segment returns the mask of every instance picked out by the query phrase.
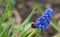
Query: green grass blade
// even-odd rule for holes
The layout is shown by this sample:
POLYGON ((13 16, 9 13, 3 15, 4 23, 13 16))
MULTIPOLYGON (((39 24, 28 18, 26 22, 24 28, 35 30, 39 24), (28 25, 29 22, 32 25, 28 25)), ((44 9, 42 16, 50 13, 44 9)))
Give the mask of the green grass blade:
POLYGON ((4 37, 7 36, 5 33, 6 31, 9 28, 10 24, 7 23, 6 26, 3 28, 2 32, 0 33, 0 37, 2 37, 2 36, 4 37), (4 36, 5 35, 5 36, 4 36))
POLYGON ((57 25, 59 24, 55 25, 56 24, 51 21, 50 23, 52 27, 53 26, 60 34, 60 27, 57 25))
POLYGON ((15 31, 11 37, 13 37, 17 34, 16 33, 20 31, 22 27, 23 26, 27 24, 34 13, 34 12, 36 8, 35 6, 34 8, 30 14, 22 24, 18 27, 17 31, 15 31))
POLYGON ((35 37, 39 37, 41 33, 41 32, 42 31, 38 30, 35 36, 35 37))
POLYGON ((24 37, 28 37, 26 36, 34 30, 31 28, 29 29, 28 29, 24 35, 22 36, 24 37))
POLYGON ((34 14, 34 12, 36 8, 35 6, 34 8, 30 14, 24 21, 22 24, 23 25, 27 24, 31 18, 34 14))
POLYGON ((26 25, 25 26, 23 30, 22 32, 21 30, 19 37, 24 37, 24 36, 26 33, 31 27, 31 23, 30 23, 26 25))
POLYGON ((36 29, 32 31, 27 37, 31 37, 36 33, 38 29, 36 29))

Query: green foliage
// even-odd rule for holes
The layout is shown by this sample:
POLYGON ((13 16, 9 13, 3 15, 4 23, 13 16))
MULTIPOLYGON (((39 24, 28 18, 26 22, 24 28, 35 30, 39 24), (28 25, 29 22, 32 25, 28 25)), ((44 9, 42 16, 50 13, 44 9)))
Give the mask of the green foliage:
POLYGON ((16 0, 0 0, 0 5, 1 5, 5 6, 8 2, 9 3, 13 6, 16 4, 16 0))
MULTIPOLYGON (((13 21, 12 21, 12 11, 11 8, 13 8, 11 7, 11 2, 7 2, 5 10, 3 12, 2 16, 1 16, 1 18, 0 18, 0 37, 15 37, 16 34, 19 33, 19 35, 18 35, 19 37, 33 37, 34 35, 35 37, 39 37, 41 33, 39 29, 34 29, 31 27, 31 23, 29 21, 33 15, 35 14, 35 10, 37 9, 40 12, 40 14, 42 14, 43 10, 40 6, 36 4, 33 10, 32 11, 29 15, 19 26, 16 26, 13 24, 13 21), (8 18, 9 19, 9 22, 6 23, 4 23, 5 19, 8 18), (12 32, 12 35, 10 35, 11 32, 10 32, 11 27, 13 28, 14 31, 12 32), (12 26, 10 27, 10 26, 12 26)), ((51 23, 50 23, 52 27, 54 27, 57 31, 60 32, 60 29, 59 29, 60 27, 57 24, 57 22, 54 19, 51 20, 51 23)), ((12 1, 12 0, 8 0, 8 1, 12 1)))
POLYGON ((6 2, 12 4, 10 5, 14 5, 16 2, 16 0, 6 0, 6 2))

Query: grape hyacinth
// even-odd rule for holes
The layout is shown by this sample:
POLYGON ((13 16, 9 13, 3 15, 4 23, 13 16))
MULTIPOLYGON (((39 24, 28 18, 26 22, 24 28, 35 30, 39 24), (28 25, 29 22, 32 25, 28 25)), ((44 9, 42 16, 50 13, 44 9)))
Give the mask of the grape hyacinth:
POLYGON ((41 17, 39 17, 36 21, 36 27, 40 29, 42 30, 40 31, 44 31, 48 26, 50 22, 51 17, 53 12, 52 8, 47 8, 44 12, 41 17))

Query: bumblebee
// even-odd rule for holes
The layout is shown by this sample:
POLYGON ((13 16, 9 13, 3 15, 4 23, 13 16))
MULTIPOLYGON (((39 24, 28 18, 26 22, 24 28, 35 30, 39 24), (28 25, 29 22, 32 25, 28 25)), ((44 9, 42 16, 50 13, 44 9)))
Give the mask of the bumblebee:
POLYGON ((36 22, 31 22, 31 27, 34 28, 38 28, 36 26, 36 22))

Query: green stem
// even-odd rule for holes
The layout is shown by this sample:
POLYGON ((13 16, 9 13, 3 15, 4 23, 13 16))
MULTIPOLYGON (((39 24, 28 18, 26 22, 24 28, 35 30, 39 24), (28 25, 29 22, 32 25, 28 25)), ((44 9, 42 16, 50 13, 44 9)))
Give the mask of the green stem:
POLYGON ((41 32, 39 29, 35 37, 39 37, 41 32))
POLYGON ((32 37, 34 35, 37 30, 36 28, 35 31, 34 29, 30 35, 28 35, 28 37, 32 37))

